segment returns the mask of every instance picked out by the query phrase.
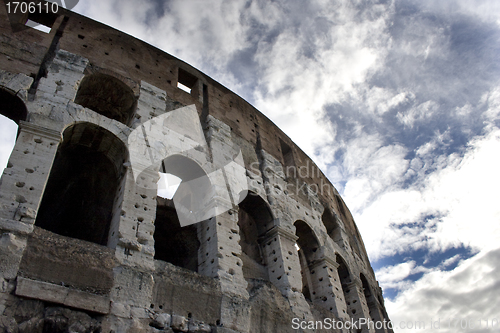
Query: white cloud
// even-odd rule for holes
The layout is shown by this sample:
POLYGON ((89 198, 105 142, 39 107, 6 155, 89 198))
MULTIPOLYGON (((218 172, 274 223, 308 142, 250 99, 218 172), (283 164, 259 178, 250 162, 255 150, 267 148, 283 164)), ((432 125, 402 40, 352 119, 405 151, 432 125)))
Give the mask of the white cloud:
MULTIPOLYGON (((497 310, 500 305, 500 298, 493 296, 498 293, 499 284, 498 279, 500 272, 500 249, 482 253, 462 262, 458 267, 451 271, 433 270, 425 275, 419 280, 410 285, 393 301, 386 299, 385 304, 394 324, 400 327, 400 323, 414 323, 418 321, 426 324, 425 331, 431 331, 431 323, 440 320, 440 327, 439 332, 497 332, 500 324, 497 310), (496 319, 496 327, 491 327, 493 319, 496 319)), ((406 332, 411 330, 398 329, 394 332, 406 332)))
POLYGON ((415 124, 422 121, 430 118, 439 110, 439 106, 436 102, 432 101, 427 101, 417 106, 412 108, 405 112, 398 112, 397 118, 402 124, 411 128, 415 126, 415 124))
POLYGON ((368 180, 364 182, 364 186, 359 186, 359 178, 353 178, 347 182, 345 194, 346 202, 353 202, 355 216, 371 258, 375 259, 417 246, 422 242, 433 250, 441 250, 462 244, 479 249, 490 249, 496 247, 500 238, 500 207, 497 203, 496 189, 500 187, 500 154, 500 130, 496 129, 484 136, 471 141, 465 156, 451 155, 439 164, 441 168, 427 175, 418 182, 406 189, 396 187, 391 189, 391 184, 397 185, 397 181, 389 176, 381 174, 387 181, 381 195, 373 202, 361 202, 366 188, 370 188, 371 193, 376 193, 377 189, 370 185, 368 180), (415 227, 419 235, 400 229, 401 224, 418 223, 415 227), (423 218, 427 216, 434 216, 425 222, 423 218))
POLYGON ((17 129, 18 127, 16 123, 9 119, 1 115, 0 116, 0 170, 2 171, 6 166, 11 153, 14 146, 17 134, 17 129))

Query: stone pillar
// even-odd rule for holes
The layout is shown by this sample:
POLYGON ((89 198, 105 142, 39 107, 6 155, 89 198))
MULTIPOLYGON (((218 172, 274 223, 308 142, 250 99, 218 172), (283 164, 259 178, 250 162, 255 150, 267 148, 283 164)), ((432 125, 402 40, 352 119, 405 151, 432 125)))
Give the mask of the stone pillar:
POLYGON ((26 122, 21 121, 17 140, 9 160, 7 167, 4 171, 2 177, 0 191, 0 218, 14 220, 29 224, 33 224, 36 217, 36 212, 39 206, 42 196, 59 143, 61 139, 61 133, 56 131, 26 122))
MULTIPOLYGON (((353 281, 343 286, 345 287, 344 293, 346 296, 346 301, 348 313, 353 320, 359 322, 361 318, 365 318, 367 321, 372 319, 369 313, 368 305, 366 303, 365 299, 361 280, 357 278, 350 277, 354 280, 353 281)), ((375 331, 373 325, 365 325, 362 327, 360 327, 362 333, 374 333, 375 331)))
POLYGON ((268 267, 270 281, 284 294, 291 290, 301 291, 302 287, 300 271, 300 262, 295 244, 298 237, 287 230, 280 226, 275 226, 265 234, 261 241, 261 245, 264 257, 268 267))
POLYGON ((299 319, 313 320, 310 308, 302 293, 302 281, 300 261, 298 252, 295 246, 298 237, 283 227, 277 225, 267 232, 261 241, 261 246, 268 270, 270 282, 274 284, 289 301, 291 309, 299 319))
MULTIPOLYGON (((373 296, 372 296, 367 300, 367 304, 369 309, 369 313, 371 317, 371 318, 375 323, 379 322, 383 323, 384 320, 386 320, 380 306, 373 296)), ((383 326, 380 328, 375 327, 375 332, 378 333, 389 333, 390 331, 387 327, 387 320, 384 328, 383 326)))
POLYGON ((65 109, 68 101, 74 101, 79 85, 79 81, 83 78, 85 69, 89 62, 87 59, 75 54, 62 50, 58 50, 53 60, 48 69, 47 76, 40 79, 36 95, 38 100, 43 100, 43 106, 40 108, 45 110, 44 112, 56 113, 61 111, 57 111, 53 107, 65 109))
POLYGON ((117 237, 110 240, 109 247, 116 247, 116 257, 123 265, 145 269, 154 270, 154 224, 156 217, 156 197, 157 193, 156 184, 159 178, 157 170, 152 168, 145 171, 136 180, 130 167, 126 175, 124 195, 122 205, 118 226, 112 226, 118 233, 117 237))
POLYGON ((249 299, 249 295, 247 289, 248 284, 243 275, 243 263, 241 259, 241 248, 239 244, 238 207, 218 215, 200 223, 198 230, 198 236, 201 243, 199 253, 199 264, 198 269, 200 274, 213 277, 218 279, 223 295, 221 309, 222 309, 220 321, 222 326, 242 332, 247 332, 250 318, 249 305, 244 301, 249 299))
POLYGON ((313 297, 314 303, 324 308, 329 311, 334 313, 339 320, 346 321, 350 319, 347 313, 347 309, 338 273, 338 268, 339 264, 335 261, 327 257, 324 257, 309 267, 311 274, 311 279, 313 286, 313 297))
POLYGON ((33 231, 36 215, 57 149, 61 136, 60 132, 42 127, 26 122, 20 122, 18 137, 7 166, 2 175, 0 189, 0 292, 0 313, 3 312, 4 303, 8 293, 13 289, 13 282, 17 275, 23 252, 26 246, 27 236, 33 231))

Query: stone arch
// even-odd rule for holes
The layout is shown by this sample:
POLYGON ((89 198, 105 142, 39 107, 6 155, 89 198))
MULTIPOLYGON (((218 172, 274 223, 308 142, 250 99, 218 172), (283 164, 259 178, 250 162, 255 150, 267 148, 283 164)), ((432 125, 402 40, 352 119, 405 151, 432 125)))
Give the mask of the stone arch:
POLYGON ((257 194, 249 191, 244 200, 239 203, 238 222, 240 238, 239 242, 242 252, 241 258, 243 263, 243 274, 246 279, 251 278, 259 278, 269 280, 269 275, 267 269, 267 264, 264 257, 260 240, 274 225, 274 219, 271 211, 267 203, 257 194))
POLYGON ((360 273, 360 277, 362 284, 363 291, 366 301, 368 302, 373 299, 373 294, 370 287, 368 282, 366 278, 363 273, 360 273))
POLYGON ((110 75, 101 73, 86 75, 81 82, 75 98, 75 103, 79 104, 96 112, 108 118, 116 120, 128 126, 132 120, 136 109, 137 101, 132 89, 120 80, 110 75))
POLYGON ((302 279, 302 292, 305 298, 311 301, 313 300, 316 293, 314 289, 314 281, 312 277, 315 272, 311 268, 319 258, 320 244, 316 235, 309 225, 303 221, 299 220, 294 223, 296 230, 296 235, 298 238, 296 244, 298 248, 298 253, 300 262, 302 279))
POLYGON ((344 295, 344 298, 347 302, 349 298, 350 289, 349 285, 350 285, 352 281, 350 272, 349 271, 348 267, 344 259, 338 254, 336 254, 336 261, 338 265, 338 268, 337 268, 340 281, 344 295))
POLYGON ((198 236, 198 223, 182 226, 179 218, 179 214, 186 214, 197 209, 196 205, 202 202, 206 202, 206 197, 212 194, 212 187, 209 178, 201 167, 193 160, 181 155, 172 155, 162 160, 160 168, 161 172, 174 175, 182 180, 177 189, 172 200, 157 196, 157 208, 156 213, 154 238, 155 244, 155 259, 162 260, 187 269, 197 272, 199 263, 198 254, 200 247, 200 242, 198 236))
POLYGON ((21 121, 26 121, 27 119, 28 112, 24 101, 13 92, 8 89, 0 87, 0 102, 1 100, 0 109, 0 114, 1 114, 15 122, 18 126, 21 121))
POLYGON ((340 226, 338 222, 338 218, 332 211, 329 207, 325 207, 324 211, 322 215, 322 221, 327 230, 328 235, 331 237, 333 241, 338 242, 342 242, 342 237, 341 230, 340 226))
POLYGON ((58 148, 51 170, 36 219, 35 225, 61 235, 84 240, 102 245, 107 245, 109 239, 116 236, 118 223, 112 223, 113 220, 119 220, 123 195, 123 182, 126 169, 124 164, 128 158, 128 150, 121 140, 106 129, 90 123, 78 123, 64 129, 62 141, 58 148))

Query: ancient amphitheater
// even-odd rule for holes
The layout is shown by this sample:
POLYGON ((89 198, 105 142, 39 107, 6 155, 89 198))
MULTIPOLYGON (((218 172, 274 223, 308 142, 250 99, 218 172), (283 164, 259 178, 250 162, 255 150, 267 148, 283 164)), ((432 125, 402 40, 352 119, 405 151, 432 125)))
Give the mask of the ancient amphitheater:
POLYGON ((102 24, 61 8, 55 13, 9 15, 3 2, 0 7, 0 111, 19 125, 16 143, 0 182, 0 331, 7 332, 313 332, 393 332, 388 327, 356 326, 356 322, 387 322, 382 293, 373 273, 360 234, 346 205, 323 173, 275 124, 233 92, 184 62, 148 44, 102 24), (159 172, 183 179, 172 199, 157 196, 159 172), (27 19, 48 27, 49 33, 24 26, 27 19))

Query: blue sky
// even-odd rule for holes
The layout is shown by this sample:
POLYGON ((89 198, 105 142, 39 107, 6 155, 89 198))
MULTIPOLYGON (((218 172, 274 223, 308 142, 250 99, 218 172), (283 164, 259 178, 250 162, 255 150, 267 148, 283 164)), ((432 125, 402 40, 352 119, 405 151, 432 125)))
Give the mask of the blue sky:
MULTIPOLYGON (((498 328, 485 327, 487 320, 499 319, 500 297, 500 210, 498 190, 500 186, 500 1, 383 1, 213 0, 207 1, 113 1, 81 0, 76 11, 140 38, 187 62, 239 94, 280 126, 321 168, 340 192, 354 216, 363 238, 378 279, 384 289, 388 314, 394 322, 438 319, 447 322, 451 317, 483 323, 467 332, 496 332, 498 328)), ((460 328, 441 327, 440 332, 461 332, 460 328)))

